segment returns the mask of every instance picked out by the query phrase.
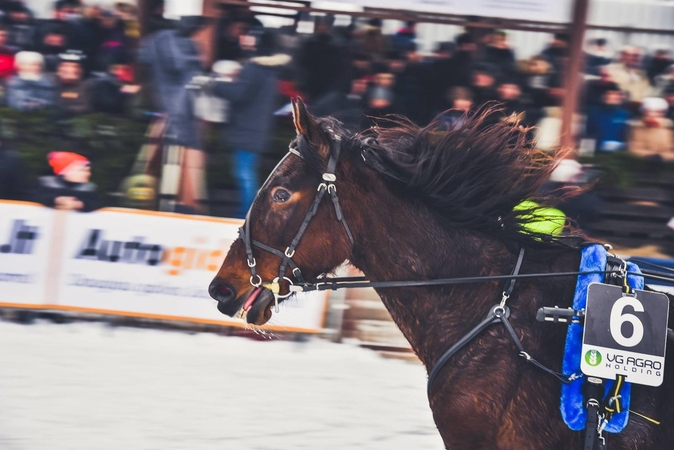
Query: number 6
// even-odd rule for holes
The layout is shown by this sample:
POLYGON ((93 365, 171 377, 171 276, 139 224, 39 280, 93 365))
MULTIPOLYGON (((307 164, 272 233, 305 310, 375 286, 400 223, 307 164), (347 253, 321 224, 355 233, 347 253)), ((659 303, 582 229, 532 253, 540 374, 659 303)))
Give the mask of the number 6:
POLYGON ((644 334, 644 328, 642 323, 634 314, 623 314, 623 311, 626 306, 631 306, 635 312, 644 312, 644 306, 634 297, 622 297, 613 305, 610 316, 610 331, 613 338, 617 343, 625 347, 634 347, 640 343, 644 334), (626 322, 630 322, 634 328, 631 337, 625 337, 622 333, 622 325, 626 322))

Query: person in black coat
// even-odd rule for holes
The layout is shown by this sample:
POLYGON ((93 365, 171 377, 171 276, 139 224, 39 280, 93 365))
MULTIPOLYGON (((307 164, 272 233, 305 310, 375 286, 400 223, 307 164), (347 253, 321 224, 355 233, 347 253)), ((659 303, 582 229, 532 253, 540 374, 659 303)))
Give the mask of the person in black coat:
POLYGON ((30 177, 28 175, 26 166, 16 152, 10 150, 0 146, 0 199, 9 200, 29 200, 31 196, 32 185, 30 177))
POLYGON ((230 101, 229 112, 231 120, 225 130, 224 140, 233 152, 235 175, 239 182, 240 190, 240 216, 244 217, 254 199, 260 184, 257 173, 260 154, 265 152, 272 130, 273 116, 276 106, 278 72, 291 60, 290 56, 283 54, 274 54, 275 46, 275 36, 269 31, 252 29, 248 41, 256 43, 249 49, 258 55, 250 59, 244 66, 237 80, 233 82, 216 81, 210 88, 217 95, 230 101))
POLYGON ((35 201, 49 207, 64 210, 69 210, 85 212, 90 212, 102 206, 96 190, 96 186, 89 182, 91 174, 89 161, 83 156, 69 152, 53 152, 48 155, 49 163, 54 171, 54 175, 40 178, 39 185, 34 197, 35 201))

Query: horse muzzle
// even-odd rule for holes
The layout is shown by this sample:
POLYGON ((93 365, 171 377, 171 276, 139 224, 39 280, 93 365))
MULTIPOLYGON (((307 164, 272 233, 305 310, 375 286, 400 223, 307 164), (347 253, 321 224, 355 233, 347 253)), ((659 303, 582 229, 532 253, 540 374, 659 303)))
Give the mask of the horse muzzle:
POLYGON ((262 325, 268 322, 272 315, 272 308, 274 305, 274 294, 268 289, 264 287, 251 287, 238 295, 236 290, 230 283, 216 278, 211 283, 208 290, 211 297, 218 302, 217 308, 223 314, 232 317, 238 317, 244 319, 247 323, 257 325, 262 325))

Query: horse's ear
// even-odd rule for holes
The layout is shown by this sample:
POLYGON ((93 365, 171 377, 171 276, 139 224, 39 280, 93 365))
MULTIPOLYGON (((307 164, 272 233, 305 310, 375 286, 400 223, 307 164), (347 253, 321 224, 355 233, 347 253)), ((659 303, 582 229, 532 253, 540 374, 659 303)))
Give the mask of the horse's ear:
POLYGON ((295 100, 291 100, 293 120, 296 131, 298 135, 303 135, 310 141, 317 138, 320 131, 319 125, 313 116, 308 112, 304 103, 300 96, 295 100))

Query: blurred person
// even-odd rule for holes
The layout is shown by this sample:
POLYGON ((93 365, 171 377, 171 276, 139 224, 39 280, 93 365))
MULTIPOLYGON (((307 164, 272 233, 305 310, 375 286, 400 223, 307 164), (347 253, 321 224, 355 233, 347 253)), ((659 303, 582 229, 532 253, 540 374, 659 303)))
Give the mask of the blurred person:
POLYGON ((629 152, 634 155, 644 159, 650 160, 656 163, 674 161, 674 126, 673 122, 665 117, 669 105, 664 99, 656 97, 645 97, 642 103, 641 110, 642 114, 640 119, 631 123, 629 132, 630 134, 628 148, 629 152))
POLYGON ((110 65, 112 61, 118 61, 126 56, 127 49, 127 45, 123 22, 112 12, 107 10, 102 10, 98 17, 98 23, 93 34, 93 50, 94 60, 91 68, 95 71, 104 72, 110 65))
POLYGON ((215 35, 215 43, 217 51, 216 56, 216 60, 223 60, 242 61, 245 56, 240 41, 242 37, 246 35, 248 29, 251 25, 244 15, 238 14, 236 9, 232 10, 223 5, 223 11, 229 11, 228 15, 219 19, 216 25, 215 35))
POLYGON ((569 57, 569 42, 570 36, 566 33, 554 33, 552 42, 541 52, 541 56, 545 58, 548 63, 552 66, 555 72, 560 72, 563 68, 565 59, 569 57))
POLYGON ((652 92, 652 96, 659 97, 664 96, 665 91, 668 87, 674 83, 674 64, 670 64, 662 74, 655 76, 654 84, 652 92))
POLYGON ((179 203, 197 211, 203 211, 202 201, 206 200, 207 196, 204 171, 206 160, 198 126, 199 122, 195 114, 193 95, 187 87, 195 77, 203 74, 202 54, 192 37, 205 25, 201 16, 187 16, 181 18, 177 30, 163 30, 147 37, 139 52, 139 61, 149 66, 154 90, 160 111, 165 113, 167 122, 165 136, 166 142, 183 148, 182 169, 179 193, 179 203))
POLYGON ((45 21, 38 29, 37 34, 37 38, 40 45, 44 44, 46 36, 56 29, 58 29, 60 34, 64 34, 64 42, 67 46, 66 49, 72 49, 81 51, 89 57, 92 57, 92 50, 93 38, 82 17, 79 3, 66 0, 59 0, 54 3, 53 19, 45 21))
POLYGON ((296 62, 303 80, 301 84, 302 90, 309 98, 310 102, 315 101, 332 90, 341 88, 346 78, 347 73, 345 69, 347 66, 345 49, 333 34, 334 16, 316 16, 314 34, 303 43, 299 50, 296 62))
POLYGON ((452 87, 447 93, 447 98, 449 105, 449 109, 439 114, 439 119, 448 124, 453 129, 458 128, 467 122, 467 114, 473 109, 473 97, 470 89, 463 87, 452 87))
POLYGON ((664 98, 668 105, 668 109, 666 115, 667 118, 674 121, 674 81, 664 89, 663 94, 664 98))
POLYGON ((393 49, 398 52, 405 52, 412 45, 416 46, 415 42, 416 36, 416 22, 412 21, 406 21, 405 26, 399 29, 395 34, 392 41, 393 45, 393 49))
POLYGON ((371 56, 375 62, 380 62, 384 60, 387 53, 390 49, 388 38, 383 33, 383 20, 376 18, 372 18, 368 20, 364 29, 358 36, 359 43, 358 46, 363 51, 371 56))
POLYGON ((70 114, 81 114, 89 111, 91 107, 91 83, 83 77, 82 61, 86 58, 83 53, 73 50, 64 53, 60 55, 60 62, 57 68, 56 75, 57 85, 56 89, 57 99, 57 106, 60 111, 70 114))
POLYGON ((130 113, 130 103, 135 95, 140 91, 141 87, 133 83, 129 76, 131 70, 129 62, 120 55, 114 60, 108 62, 109 66, 107 71, 90 80, 90 107, 93 112, 103 113, 115 115, 123 115, 130 113))
MULTIPOLYGON (((365 114, 372 121, 365 126, 373 125, 378 123, 376 119, 398 112, 394 88, 396 82, 395 75, 389 72, 380 72, 375 75, 373 83, 369 89, 366 97, 365 114)), ((384 127, 388 124, 383 123, 384 127)))
POLYGON ((30 199, 32 195, 32 181, 28 173, 28 169, 23 161, 18 154, 6 146, 4 142, 0 141, 0 199, 8 200, 25 201, 30 199))
POLYGON ((42 32, 42 39, 37 46, 37 51, 42 54, 45 60, 45 70, 51 73, 55 72, 60 60, 59 55, 65 52, 68 47, 67 37, 64 25, 57 23, 52 23, 43 27, 42 32))
POLYGON ((646 69, 646 73, 649 80, 652 85, 655 85, 656 77, 666 73, 673 62, 671 56, 671 51, 666 48, 662 48, 656 50, 648 62, 646 69))
POLYGON ((44 59, 41 54, 34 52, 26 52, 24 51, 17 54, 15 60, 17 74, 8 81, 6 91, 7 103, 10 108, 25 112, 39 110, 54 107, 56 102, 55 89, 55 85, 53 79, 44 73, 44 59))
POLYGON ((136 5, 129 2, 123 2, 119 1, 115 3, 114 8, 115 13, 121 22, 126 42, 129 43, 131 47, 136 48, 140 37, 140 24, 138 18, 138 9, 136 5))
POLYGON ((601 105, 603 104, 603 96, 607 87, 611 86, 612 87, 616 85, 616 84, 612 78, 610 73, 606 66, 602 66, 597 69, 597 77, 587 81, 584 86, 584 94, 582 97, 586 107, 591 107, 601 105))
POLYGON ((452 58, 456 49, 456 44, 453 42, 440 42, 435 52, 435 56, 430 70, 431 78, 429 81, 430 85, 430 90, 435 96, 435 101, 432 106, 436 112, 448 109, 447 97, 449 89, 453 80, 454 68, 452 58))
POLYGON ((630 113, 622 106, 623 102, 623 93, 619 86, 615 83, 608 83, 603 88, 602 99, 601 104, 590 107, 587 114, 586 133, 587 137, 595 140, 595 152, 608 152, 624 150, 628 134, 630 113))
POLYGON ((433 108, 431 101, 432 94, 430 90, 432 86, 430 70, 431 66, 424 61, 422 55, 417 51, 416 44, 410 42, 402 55, 394 55, 389 65, 391 73, 393 73, 395 82, 393 90, 397 112, 405 116, 417 124, 423 124, 428 120, 433 108))
POLYGON ((548 106, 551 104, 548 92, 551 85, 553 73, 553 68, 543 56, 534 56, 524 63, 523 71, 523 90, 526 95, 534 106, 540 108, 548 106))
POLYGON ((497 99, 496 84, 496 80, 498 75, 497 70, 495 67, 487 63, 479 63, 474 66, 471 87, 475 104, 478 106, 497 99))
POLYGON ((526 126, 535 124, 538 118, 536 114, 526 105, 522 99, 522 90, 516 77, 504 77, 498 81, 497 90, 497 99, 502 105, 503 113, 506 117, 517 116, 521 118, 522 124, 526 126))
POLYGON ((8 24, 8 44, 22 50, 33 50, 37 39, 37 28, 33 14, 22 2, 16 1, 5 3, 6 20, 8 24))
POLYGON ((96 186, 89 182, 91 175, 90 163, 84 156, 70 152, 51 152, 48 156, 49 165, 53 168, 54 175, 39 178, 39 185, 35 194, 35 201, 46 206, 62 210, 88 212, 95 210, 102 206, 96 190, 96 186))
POLYGON ((451 59, 451 66, 455 69, 447 82, 448 86, 456 86, 471 87, 473 79, 473 67, 475 63, 475 55, 478 49, 477 45, 472 37, 469 33, 463 33, 456 38, 456 51, 454 55, 451 59))
POLYGON ((174 22, 165 18, 164 14, 165 6, 165 0, 148 0, 146 6, 146 11, 148 11, 148 17, 146 18, 147 34, 149 35, 159 31, 174 28, 174 22))
POLYGON ((0 25, 0 80, 4 80, 14 74, 15 66, 15 56, 19 49, 8 44, 9 35, 8 26, 6 25, 0 25))
POLYGON ((366 95, 368 90, 368 81, 364 78, 356 78, 351 81, 351 86, 348 93, 344 93, 340 91, 336 91, 323 97, 311 106, 311 112, 316 116, 332 116, 338 119, 349 129, 353 131, 359 131, 365 127, 364 120, 364 111, 366 95))
POLYGON ((514 52, 508 43, 506 32, 501 30, 494 30, 490 35, 489 43, 488 44, 484 51, 484 61, 498 68, 502 74, 512 75, 516 70, 515 66, 516 60, 514 52))
POLYGON ((586 72, 590 74, 594 74, 598 75, 601 68, 608 65, 613 61, 607 47, 608 41, 604 38, 591 39, 585 55, 586 61, 586 72))
POLYGON ((625 92, 627 101, 636 104, 640 103, 643 99, 649 95, 651 88, 648 78, 645 73, 641 68, 641 62, 642 54, 639 48, 632 46, 625 46, 620 53, 620 61, 607 66, 607 70, 611 77, 620 87, 625 92))
POLYGON ((247 41, 250 51, 256 55, 245 64, 236 81, 230 82, 216 81, 212 88, 214 93, 230 102, 230 121, 224 131, 224 141, 233 152, 234 174, 239 183, 240 203, 239 217, 245 217, 260 187, 260 181, 258 175, 260 154, 265 152, 272 134, 273 116, 276 105, 278 76, 283 67, 292 61, 290 56, 274 52, 276 48, 275 35, 269 30, 252 29, 247 41))

